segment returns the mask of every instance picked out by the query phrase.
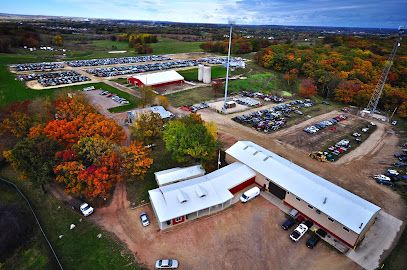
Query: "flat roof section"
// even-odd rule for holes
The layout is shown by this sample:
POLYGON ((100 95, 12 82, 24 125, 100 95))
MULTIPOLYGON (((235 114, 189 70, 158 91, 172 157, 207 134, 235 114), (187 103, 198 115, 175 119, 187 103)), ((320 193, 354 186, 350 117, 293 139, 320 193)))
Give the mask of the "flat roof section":
POLYGON ((153 190, 149 190, 149 194, 151 201, 159 222, 163 222, 208 208, 217 205, 224 203, 233 198, 233 194, 228 190, 251 178, 256 176, 255 172, 247 166, 239 162, 235 162, 220 169, 206 175, 191 179, 163 186, 153 190))
POLYGON ((195 166, 186 167, 182 168, 182 167, 173 168, 157 172, 154 173, 158 185, 161 186, 167 185, 176 182, 182 181, 193 178, 197 177, 202 176, 206 173, 204 169, 203 169, 201 165, 193 165, 195 166))

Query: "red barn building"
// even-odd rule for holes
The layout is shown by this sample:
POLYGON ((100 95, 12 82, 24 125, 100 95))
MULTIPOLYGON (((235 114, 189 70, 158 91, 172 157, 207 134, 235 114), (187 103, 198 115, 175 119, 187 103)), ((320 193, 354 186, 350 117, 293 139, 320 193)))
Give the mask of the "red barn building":
POLYGON ((155 87, 159 87, 172 84, 180 84, 184 83, 184 77, 182 76, 174 70, 169 70, 167 71, 160 72, 145 74, 141 74, 134 76, 128 78, 127 81, 128 83, 133 85, 133 86, 137 85, 138 87, 149 86, 155 87))

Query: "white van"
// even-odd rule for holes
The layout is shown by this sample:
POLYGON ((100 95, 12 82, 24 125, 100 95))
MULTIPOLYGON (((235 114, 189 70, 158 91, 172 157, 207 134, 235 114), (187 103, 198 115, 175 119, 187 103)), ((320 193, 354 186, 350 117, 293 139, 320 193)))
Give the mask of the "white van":
POLYGON ((245 203, 246 202, 256 197, 260 194, 260 189, 258 187, 254 187, 244 192, 240 198, 241 202, 245 203))

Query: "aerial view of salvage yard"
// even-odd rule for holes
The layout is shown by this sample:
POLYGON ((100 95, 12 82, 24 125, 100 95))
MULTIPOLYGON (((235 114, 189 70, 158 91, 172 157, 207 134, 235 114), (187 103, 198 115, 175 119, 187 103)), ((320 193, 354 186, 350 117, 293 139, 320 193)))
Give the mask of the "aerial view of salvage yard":
POLYGON ((109 1, 97 0, 65 0, 20 1, 0 0, 0 270, 126 270, 169 269, 192 270, 407 270, 407 73, 407 1, 321 0, 216 0, 198 1, 176 0, 109 1))

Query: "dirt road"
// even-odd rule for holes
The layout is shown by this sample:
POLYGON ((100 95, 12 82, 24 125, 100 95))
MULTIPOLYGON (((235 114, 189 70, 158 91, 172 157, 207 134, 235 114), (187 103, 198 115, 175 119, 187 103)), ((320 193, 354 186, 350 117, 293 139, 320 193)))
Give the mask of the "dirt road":
POLYGON ((133 210, 129 210, 124 184, 119 184, 116 188, 112 202, 108 207, 99 209, 91 216, 92 220, 113 233, 133 251, 138 260, 152 269, 154 260, 165 257, 177 258, 180 262, 180 269, 196 270, 233 270, 296 269, 301 265, 301 269, 346 269, 351 270, 361 269, 358 265, 326 244, 321 242, 313 251, 305 246, 306 236, 297 243, 293 243, 289 238, 289 232, 281 229, 280 224, 284 219, 284 214, 277 207, 260 197, 247 204, 238 203, 227 209, 217 214, 201 218, 176 227, 168 231, 159 231, 155 218, 149 205, 133 210), (145 210, 151 218, 151 225, 147 227, 142 227, 138 218, 138 214, 145 210))

